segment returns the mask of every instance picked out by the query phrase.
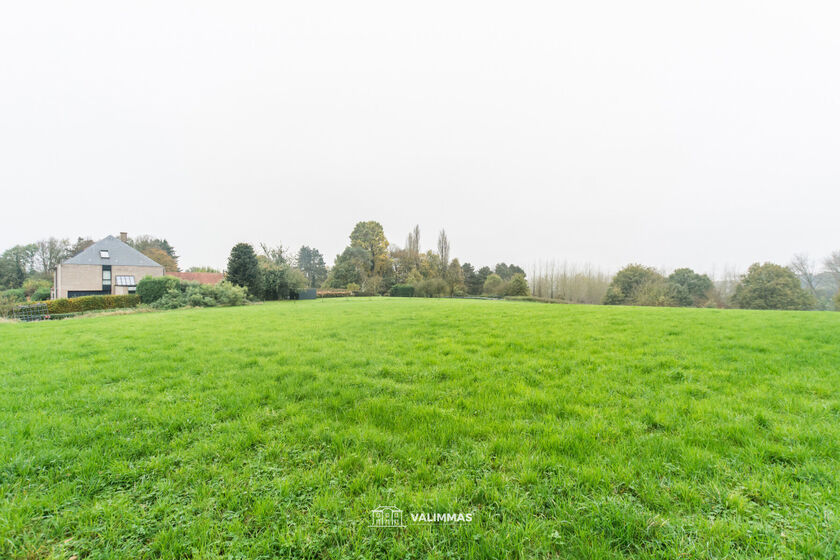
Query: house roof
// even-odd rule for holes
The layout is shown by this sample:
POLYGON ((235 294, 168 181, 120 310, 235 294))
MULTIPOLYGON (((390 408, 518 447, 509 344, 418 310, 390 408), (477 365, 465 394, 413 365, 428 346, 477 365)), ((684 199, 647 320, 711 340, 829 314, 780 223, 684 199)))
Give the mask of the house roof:
POLYGON ((75 256, 66 260, 61 264, 90 265, 107 265, 130 266, 160 267, 163 266, 113 236, 108 236, 92 245, 75 256), (101 251, 108 251, 108 258, 101 257, 101 251))
POLYGON ((168 276, 174 276, 183 280, 198 282, 202 284, 217 284, 225 279, 225 275, 221 273, 197 272, 168 272, 168 276))

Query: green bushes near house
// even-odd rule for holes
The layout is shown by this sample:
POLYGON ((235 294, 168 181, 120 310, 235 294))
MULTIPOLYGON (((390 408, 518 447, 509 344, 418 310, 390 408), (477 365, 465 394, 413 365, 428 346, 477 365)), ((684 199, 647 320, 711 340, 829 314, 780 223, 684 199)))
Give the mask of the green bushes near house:
POLYGON ((0 291, 0 300, 8 303, 15 302, 22 302, 26 301, 26 297, 25 292, 23 288, 14 288, 0 291))
POLYGON ((45 301, 50 299, 51 293, 51 287, 40 287, 31 295, 30 299, 37 302, 40 301, 45 301))
POLYGON ((80 313, 89 311, 132 308, 140 305, 140 298, 135 294, 129 294, 127 295, 114 295, 86 296, 74 298, 66 298, 50 300, 46 302, 48 311, 50 315, 61 315, 75 313, 80 313))
POLYGON ((172 289, 178 288, 181 282, 179 278, 168 276, 155 277, 147 276, 138 283, 136 291, 142 303, 147 304, 153 304, 159 300, 172 289))
POLYGON ((158 309, 173 309, 183 307, 209 307, 245 305, 248 295, 247 288, 234 285, 227 281, 213 285, 184 281, 174 277, 162 276, 164 277, 146 277, 138 283, 137 292, 142 302, 158 309))

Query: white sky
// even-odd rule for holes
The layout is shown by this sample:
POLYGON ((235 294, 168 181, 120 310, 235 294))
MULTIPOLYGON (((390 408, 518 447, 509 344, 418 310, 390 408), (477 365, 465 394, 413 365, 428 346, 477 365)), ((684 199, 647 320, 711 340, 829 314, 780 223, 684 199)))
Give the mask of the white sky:
POLYGON ((795 251, 820 257, 840 247, 840 6, 835 2, 722 1, 688 2, 653 2, 133 2, 5 2, 0 15, 0 249, 49 236, 98 238, 123 231, 165 236, 179 251, 182 265, 224 265, 230 246, 239 241, 312 245, 332 259, 344 246, 356 220, 380 220, 390 240, 402 245, 410 228, 419 222, 423 248, 432 248, 438 229, 446 227, 456 256, 478 265, 555 258, 615 269, 630 261, 668 268, 686 265, 704 271, 766 260, 787 263, 795 251))

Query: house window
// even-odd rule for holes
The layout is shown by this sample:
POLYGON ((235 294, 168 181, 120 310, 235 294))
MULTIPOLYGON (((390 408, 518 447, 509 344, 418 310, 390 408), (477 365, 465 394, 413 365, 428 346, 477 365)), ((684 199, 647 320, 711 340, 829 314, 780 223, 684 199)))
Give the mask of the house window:
POLYGON ((109 250, 100 250, 100 257, 104 259, 110 258, 109 257, 109 250))
POLYGON ((131 287, 136 286, 136 282, 133 275, 116 275, 116 286, 122 286, 131 287))
POLYGON ((103 290, 110 288, 111 284, 111 266, 103 266, 102 273, 102 280, 103 290))

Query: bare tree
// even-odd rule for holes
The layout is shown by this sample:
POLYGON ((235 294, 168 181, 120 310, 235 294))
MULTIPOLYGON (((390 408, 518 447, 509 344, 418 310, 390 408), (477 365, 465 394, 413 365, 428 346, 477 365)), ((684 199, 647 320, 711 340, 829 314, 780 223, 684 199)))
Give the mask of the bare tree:
POLYGON ((36 243, 37 247, 35 255, 37 263, 44 274, 50 274, 67 256, 71 246, 68 239, 59 239, 52 237, 48 239, 40 240, 36 243))
POLYGON ((441 267, 442 271, 446 271, 449 263, 450 248, 450 244, 444 229, 442 229, 439 234, 437 245, 438 249, 438 253, 440 257, 441 261, 441 267))
POLYGON ((790 267, 800 280, 803 285, 813 296, 817 297, 818 280, 814 261, 810 259, 808 255, 804 253, 795 254, 790 265, 790 267))
POLYGON ((419 225, 415 225, 414 229, 410 232, 409 232, 406 243, 406 249, 408 258, 412 263, 415 268, 419 264, 420 246, 419 242, 420 236, 420 230, 419 225))
POLYGON ((834 277, 838 284, 840 284, 840 251, 834 251, 830 256, 825 259, 824 264, 825 271, 829 273, 834 277))
POLYGON ((275 247, 271 247, 265 243, 260 243, 260 245, 265 257, 275 264, 280 265, 289 264, 290 258, 286 249, 281 243, 275 247))

